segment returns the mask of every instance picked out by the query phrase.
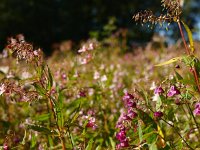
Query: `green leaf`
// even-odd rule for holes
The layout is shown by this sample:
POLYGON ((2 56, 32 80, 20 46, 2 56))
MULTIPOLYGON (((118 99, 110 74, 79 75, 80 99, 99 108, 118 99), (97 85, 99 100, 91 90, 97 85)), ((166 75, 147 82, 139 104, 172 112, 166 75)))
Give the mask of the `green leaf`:
POLYGON ((187 25, 187 24, 182 21, 181 21, 188 35, 190 46, 191 51, 193 54, 194 50, 194 44, 191 30, 190 29, 187 25))
POLYGON ((47 65, 48 73, 48 84, 47 89, 50 90, 53 85, 53 78, 50 70, 48 66, 47 65))
POLYGON ((153 125, 151 126, 155 129, 157 129, 157 126, 155 122, 150 116, 149 114, 139 109, 137 111, 140 119, 143 121, 146 126, 151 125, 153 125))
POLYGON ((57 120, 59 127, 63 127, 64 125, 64 116, 62 111, 63 109, 63 102, 64 96, 62 92, 60 91, 59 93, 58 100, 55 106, 56 110, 56 114, 57 120))
POLYGON ((35 117, 35 120, 40 121, 44 121, 49 119, 50 118, 50 114, 48 113, 46 114, 39 115, 35 117))
POLYGON ((36 125, 28 125, 28 129, 31 129, 35 131, 41 132, 47 134, 52 134, 52 133, 48 128, 36 125))
POLYGON ((34 149, 37 143, 35 134, 33 133, 32 132, 31 139, 31 149, 34 149))
POLYGON ((51 136, 49 134, 48 136, 48 142, 51 148, 52 146, 53 148, 53 140, 51 136))
POLYGON ((109 137, 110 142, 113 150, 115 150, 115 148, 116 144, 112 138, 113 137, 109 137))
POLYGON ((175 71, 176 76, 178 80, 183 80, 183 78, 179 73, 175 71))
POLYGON ((161 66, 170 64, 175 62, 178 61, 182 60, 182 57, 176 57, 174 58, 173 58, 165 62, 155 65, 156 66, 161 66))
POLYGON ((143 139, 143 134, 142 136, 143 132, 142 134, 142 129, 140 121, 138 121, 138 132, 140 143, 142 143, 143 139))
POLYGON ((158 149, 156 143, 157 142, 155 142, 151 144, 149 148, 149 150, 157 150, 158 149))
POLYGON ((42 96, 45 96, 46 91, 45 90, 45 89, 41 87, 38 83, 34 83, 33 85, 38 93, 42 96))
POLYGON ((161 106, 162 106, 162 104, 161 97, 159 95, 158 98, 156 102, 156 111, 159 111, 161 106))
POLYGON ((27 137, 26 131, 26 129, 24 135, 22 142, 20 143, 23 145, 25 145, 26 141, 26 135, 27 137))
POLYGON ((99 145, 98 145, 95 150, 101 150, 103 148, 99 145))
POLYGON ((59 127, 63 127, 64 121, 62 110, 61 108, 57 107, 59 105, 56 105, 56 114, 57 122, 59 127))
POLYGON ((92 140, 94 139, 90 139, 90 141, 89 141, 87 146, 85 150, 92 150, 92 145, 94 141, 92 140))

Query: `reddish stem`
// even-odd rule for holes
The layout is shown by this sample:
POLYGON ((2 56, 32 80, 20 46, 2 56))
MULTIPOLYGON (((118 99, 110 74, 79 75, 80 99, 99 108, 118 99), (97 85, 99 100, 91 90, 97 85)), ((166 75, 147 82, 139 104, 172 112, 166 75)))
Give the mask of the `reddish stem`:
MULTIPOLYGON (((189 55, 191 55, 188 47, 184 36, 183 31, 181 26, 180 21, 177 21, 179 27, 180 33, 184 44, 185 50, 186 48, 186 53, 189 55)), ((197 72, 195 67, 191 67, 190 69, 192 70, 193 75, 195 79, 196 84, 198 88, 198 92, 200 93, 200 86, 197 72)))

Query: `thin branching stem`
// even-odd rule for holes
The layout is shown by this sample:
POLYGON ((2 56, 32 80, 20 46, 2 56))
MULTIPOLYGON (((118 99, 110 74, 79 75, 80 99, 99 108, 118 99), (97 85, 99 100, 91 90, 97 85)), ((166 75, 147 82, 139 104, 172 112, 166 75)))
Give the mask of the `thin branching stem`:
MULTIPOLYGON (((191 108, 188 103, 186 104, 191 115, 194 121, 200 135, 200 129, 196 120, 194 116, 191 108)), ((199 137, 199 136, 198 135, 198 137, 199 137)))
POLYGON ((187 146, 189 148, 192 150, 194 150, 187 142, 183 137, 177 130, 173 124, 167 122, 165 119, 161 118, 161 120, 162 120, 167 124, 173 128, 174 130, 183 141, 187 146))

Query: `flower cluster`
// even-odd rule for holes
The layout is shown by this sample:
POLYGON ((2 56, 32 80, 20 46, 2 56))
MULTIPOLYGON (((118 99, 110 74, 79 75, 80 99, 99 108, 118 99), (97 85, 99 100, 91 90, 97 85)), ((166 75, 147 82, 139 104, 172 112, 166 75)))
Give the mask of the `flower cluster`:
MULTIPOLYGON (((175 85, 172 85, 169 90, 167 94, 168 97, 172 97, 176 95, 179 95, 180 94, 180 90, 178 89, 177 88, 175 85)), ((162 87, 160 86, 158 87, 156 87, 154 91, 155 96, 158 96, 164 93, 164 91, 162 87)))
POLYGON ((200 116, 200 102, 199 102, 195 104, 195 110, 193 112, 196 116, 200 116))
POLYGON ((120 116, 117 123, 116 128, 120 129, 119 130, 119 131, 116 135, 116 137, 119 141, 121 143, 117 144, 116 149, 120 149, 126 147, 128 147, 129 146, 128 139, 126 136, 126 132, 128 129, 125 124, 133 119, 137 117, 137 113, 133 110, 136 108, 136 103, 134 99, 135 99, 133 95, 127 92, 126 92, 122 99, 125 107, 128 109, 127 113, 123 112, 120 116))
POLYGON ((96 123, 95 112, 92 110, 88 110, 87 113, 87 115, 83 115, 82 113, 83 113, 81 110, 80 114, 82 114, 82 117, 80 119, 80 123, 79 121, 80 126, 83 126, 84 122, 87 121, 86 127, 89 128, 93 128, 91 129, 96 130, 97 126, 98 127, 96 123))
POLYGON ((23 86, 16 82, 12 80, 3 80, 0 86, 0 95, 5 95, 7 100, 9 101, 9 100, 13 101, 13 98, 15 101, 22 102, 26 102, 34 100, 38 98, 38 94, 36 92, 29 90, 28 90, 23 86))
POLYGON ((91 61, 92 57, 92 55, 91 51, 93 51, 95 49, 96 45, 95 43, 91 42, 88 43, 90 44, 85 44, 78 50, 78 54, 79 53, 83 55, 85 56, 81 58, 80 59, 80 63, 82 64, 86 64, 91 61))

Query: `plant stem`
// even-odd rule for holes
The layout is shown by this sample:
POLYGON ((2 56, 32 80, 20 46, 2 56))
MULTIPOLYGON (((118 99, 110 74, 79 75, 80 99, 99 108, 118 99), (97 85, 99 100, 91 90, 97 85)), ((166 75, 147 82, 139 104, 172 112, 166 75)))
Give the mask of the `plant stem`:
POLYGON ((194 121, 200 135, 200 129, 196 120, 190 107, 188 103, 186 103, 186 104, 191 115, 194 121))
POLYGON ((54 118, 56 121, 56 126, 58 130, 59 134, 59 138, 61 142, 62 146, 62 150, 66 150, 65 143, 65 141, 62 133, 60 127, 59 127, 57 118, 56 113, 53 106, 54 106, 53 103, 53 101, 49 95, 47 93, 47 96, 49 100, 51 109, 53 113, 54 118))
POLYGON ((183 33, 183 29, 182 29, 180 21, 177 21, 180 32, 184 45, 185 49, 187 54, 190 55, 190 52, 188 47, 183 33))
POLYGON ((161 118, 164 122, 173 128, 174 130, 183 141, 191 150, 194 150, 186 141, 183 137, 177 130, 174 125, 167 122, 167 121, 162 118, 161 118))
MULTIPOLYGON (((182 38, 183 44, 184 42, 184 45, 187 55, 191 55, 188 47, 183 33, 183 29, 182 29, 180 21, 177 21, 180 32, 182 38)), ((198 92, 200 93, 200 86, 197 72, 195 67, 191 67, 190 69, 192 70, 193 75, 195 79, 196 84, 198 88, 198 92)))
POLYGON ((72 138, 70 131, 70 128, 67 124, 67 131, 69 135, 69 138, 73 149, 74 146, 72 138))

